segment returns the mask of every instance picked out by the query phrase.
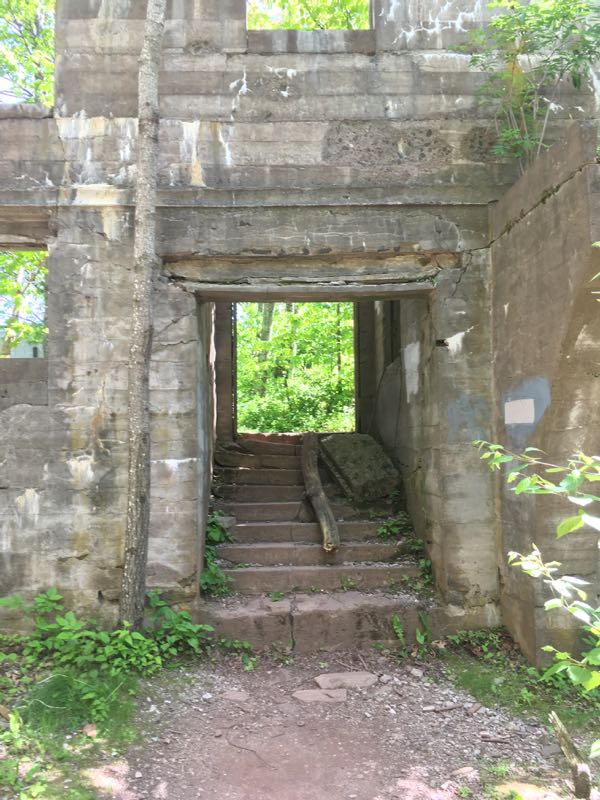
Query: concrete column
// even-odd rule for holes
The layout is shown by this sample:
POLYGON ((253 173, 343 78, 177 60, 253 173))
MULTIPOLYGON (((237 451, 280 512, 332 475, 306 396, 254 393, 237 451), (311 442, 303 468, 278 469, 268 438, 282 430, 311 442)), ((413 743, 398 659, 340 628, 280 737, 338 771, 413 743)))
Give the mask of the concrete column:
POLYGON ((216 432, 218 441, 231 441, 235 436, 234 373, 234 341, 233 308, 231 303, 216 303, 215 308, 215 349, 216 353, 215 364, 216 396, 216 432))

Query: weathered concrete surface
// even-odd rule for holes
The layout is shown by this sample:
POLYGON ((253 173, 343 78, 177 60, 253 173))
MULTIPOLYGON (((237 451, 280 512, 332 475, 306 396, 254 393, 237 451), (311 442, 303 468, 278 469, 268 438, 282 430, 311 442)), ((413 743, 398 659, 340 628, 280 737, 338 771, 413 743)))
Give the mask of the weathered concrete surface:
POLYGON ((366 434, 347 433, 345 434, 333 434, 320 440, 319 446, 322 456, 347 495, 354 501, 360 503, 368 503, 389 495, 399 489, 399 473, 381 447, 372 437, 366 434))
MULTIPOLYGON (((551 148, 504 197, 492 212, 493 309, 494 339, 495 438, 518 452, 526 446, 540 447, 551 462, 563 464, 570 455, 580 452, 596 453, 600 423, 598 351, 600 344, 600 316, 591 278, 600 271, 600 252, 591 245, 600 238, 598 226, 599 169, 596 163, 596 128, 590 125, 572 126, 568 140, 551 148)), ((590 527, 557 541, 554 531, 559 520, 570 514, 564 503, 550 497, 514 496, 503 483, 499 488, 502 525, 501 553, 511 550, 527 552, 535 541, 546 560, 561 561, 565 573, 579 575, 592 583, 592 594, 599 581, 598 536, 590 527)), ((566 614, 543 612, 543 601, 547 598, 541 584, 526 577, 500 559, 504 618, 532 660, 539 657, 539 648, 552 640, 558 647, 572 645, 573 629, 566 614)))
POLYGON ((15 405, 46 406, 48 402, 48 365, 46 359, 0 359, 0 411, 15 405))
MULTIPOLYGON (((430 298, 357 303, 360 431, 376 435, 401 465, 410 510, 431 551, 439 587, 455 618, 480 624, 496 622, 499 593, 494 482, 480 467, 469 440, 492 435, 492 352, 490 274, 488 203, 499 198, 516 179, 515 167, 491 156, 488 121, 475 107, 482 75, 468 67, 468 56, 447 49, 488 14, 475 0, 399 4, 396 0, 376 0, 373 32, 294 34, 246 32, 244 0, 179 0, 170 4, 161 77, 162 112, 157 245, 166 262, 155 297, 155 337, 152 361, 152 533, 148 579, 184 605, 195 602, 211 471, 214 422, 225 440, 232 438, 231 342, 211 303, 199 303, 191 283, 203 280, 237 284, 294 278, 374 284, 384 280, 436 279, 430 298)), ((59 0, 57 7, 57 103, 54 111, 16 107, 0 110, 0 247, 49 247, 47 404, 33 405, 31 388, 2 388, 11 400, 0 409, 0 582, 3 591, 31 594, 54 583, 81 609, 111 618, 121 579, 127 453, 126 370, 130 321, 133 205, 136 151, 136 76, 145 4, 142 0, 59 0)), ((561 97, 562 113, 552 123, 553 136, 572 115, 593 115, 592 94, 561 97)), ((270 469, 273 455, 225 454, 231 467, 245 459, 270 469)), ((539 288, 530 274, 522 304, 529 307, 539 288)), ((572 178, 582 191, 591 186, 582 172, 572 178)), ((544 218, 545 232, 560 226, 544 218)), ((298 469, 293 454, 287 468, 298 469)))

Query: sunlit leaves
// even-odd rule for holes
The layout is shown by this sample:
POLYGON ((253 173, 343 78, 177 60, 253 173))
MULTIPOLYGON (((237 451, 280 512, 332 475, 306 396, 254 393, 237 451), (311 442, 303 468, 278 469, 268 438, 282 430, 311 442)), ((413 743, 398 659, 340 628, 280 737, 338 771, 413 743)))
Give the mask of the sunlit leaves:
POLYGON ((6 357, 20 342, 39 343, 43 341, 46 333, 44 321, 46 265, 46 252, 0 252, 0 357, 6 357))
POLYGON ((370 25, 370 15, 369 0, 249 0, 248 9, 248 25, 250 29, 291 29, 302 30, 325 29, 368 29, 370 25))
POLYGON ((22 102, 37 102, 51 105, 53 98, 54 66, 54 14, 55 0, 0 0, 0 77, 7 80, 9 87, 0 93, 0 100, 5 99, 22 102))
POLYGON ((237 394, 238 426, 239 430, 286 431, 319 430, 348 430, 354 427, 354 386, 353 307, 351 303, 310 303, 288 304, 279 303, 269 307, 262 304, 238 304, 237 341, 237 394))
POLYGON ((486 73, 487 77, 480 91, 481 104, 495 117, 497 137, 493 150, 498 155, 520 159, 522 168, 540 153, 545 144, 550 115, 560 107, 555 102, 562 83, 568 81, 578 90, 589 77, 591 68, 600 56, 600 20, 597 7, 586 0, 500 0, 489 7, 503 10, 485 27, 469 33, 469 46, 473 51, 470 63, 486 73))

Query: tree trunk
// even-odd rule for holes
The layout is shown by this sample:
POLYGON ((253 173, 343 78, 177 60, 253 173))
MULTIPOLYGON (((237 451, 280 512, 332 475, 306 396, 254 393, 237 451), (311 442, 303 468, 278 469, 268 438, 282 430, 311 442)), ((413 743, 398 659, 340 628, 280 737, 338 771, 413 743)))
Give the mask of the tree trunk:
MULTIPOLYGON (((262 344, 260 352, 258 354, 258 362, 262 364, 266 364, 269 356, 269 344, 271 337, 272 326, 275 308, 275 304, 271 303, 260 304, 261 322, 261 328, 258 334, 258 338, 262 344)), ((263 367, 260 374, 261 384, 259 390, 259 396, 264 397, 266 393, 269 374, 269 370, 263 367)))
POLYGON ((150 466, 149 368, 153 329, 152 320, 152 294, 158 263, 156 252, 156 201, 159 146, 159 112, 158 79, 165 22, 166 0, 148 0, 144 39, 140 60, 138 83, 139 91, 137 175, 134 241, 134 255, 133 302, 128 371, 129 454, 127 512, 125 540, 125 554, 120 605, 120 620, 129 622, 134 628, 140 628, 143 622, 149 526, 150 466))

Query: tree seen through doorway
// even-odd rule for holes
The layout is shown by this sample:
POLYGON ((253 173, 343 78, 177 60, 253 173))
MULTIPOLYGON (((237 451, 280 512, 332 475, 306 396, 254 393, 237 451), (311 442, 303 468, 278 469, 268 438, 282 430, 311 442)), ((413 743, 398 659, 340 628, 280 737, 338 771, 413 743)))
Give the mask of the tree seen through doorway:
POLYGON ((351 431, 355 426, 354 308, 352 303, 241 303, 237 305, 237 428, 241 432, 351 431))

